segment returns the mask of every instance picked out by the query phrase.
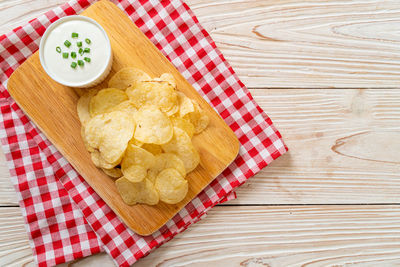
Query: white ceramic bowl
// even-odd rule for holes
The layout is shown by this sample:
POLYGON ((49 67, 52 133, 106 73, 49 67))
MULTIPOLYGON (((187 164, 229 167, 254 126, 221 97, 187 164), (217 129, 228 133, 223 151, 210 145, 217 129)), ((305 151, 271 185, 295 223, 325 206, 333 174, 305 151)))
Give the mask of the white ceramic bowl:
MULTIPOLYGON (((109 73, 111 69, 113 59, 112 54, 111 45, 107 34, 103 28, 94 20, 84 16, 74 15, 61 18, 49 26, 45 32, 40 42, 39 51, 39 56, 42 67, 51 78, 60 84, 71 87, 85 88, 95 86, 104 80, 109 73), (87 23, 88 22, 98 28, 103 35, 102 39, 106 40, 101 48, 106 52, 101 54, 104 57, 102 66, 97 66, 96 71, 87 75, 87 80, 74 81, 73 78, 66 79, 66 78, 56 72, 61 73, 60 68, 54 66, 53 62, 53 71, 48 65, 50 65, 50 60, 46 61, 46 57, 55 57, 55 55, 45 54, 45 44, 53 30, 58 29, 56 28, 68 21, 76 21, 75 25, 81 21, 87 23), (54 68, 59 68, 55 72, 54 68)), ((70 49, 65 47, 64 46, 64 39, 60 39, 60 46, 64 49, 70 49)), ((69 66, 72 59, 68 59, 65 63, 69 66)), ((86 71, 82 68, 81 70, 78 66, 75 71, 86 71)), ((64 67, 62 74, 70 70, 65 70, 65 66, 61 66, 64 67)), ((96 62, 92 62, 88 64, 96 64, 96 62)), ((60 58, 63 56, 60 53, 60 58)), ((93 54, 93 48, 91 52, 93 54)), ((80 75, 84 75, 81 72, 80 75)))

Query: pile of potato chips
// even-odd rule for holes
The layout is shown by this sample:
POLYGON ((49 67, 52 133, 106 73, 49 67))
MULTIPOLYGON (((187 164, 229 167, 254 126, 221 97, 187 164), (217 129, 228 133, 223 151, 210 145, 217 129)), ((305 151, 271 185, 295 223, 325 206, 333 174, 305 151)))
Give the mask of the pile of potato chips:
POLYGON ((129 205, 140 203, 151 205, 157 204, 160 200, 169 204, 174 204, 183 200, 188 191, 188 183, 185 178, 187 174, 196 168, 200 161, 200 155, 192 143, 192 137, 202 131, 208 126, 209 118, 196 102, 177 91, 174 77, 168 73, 163 74, 158 78, 152 78, 146 73, 136 68, 123 68, 110 79, 107 88, 100 90, 91 89, 79 99, 77 106, 78 115, 82 125, 82 137, 95 165, 100 168, 108 175, 113 178, 118 178, 115 182, 123 201, 129 205))

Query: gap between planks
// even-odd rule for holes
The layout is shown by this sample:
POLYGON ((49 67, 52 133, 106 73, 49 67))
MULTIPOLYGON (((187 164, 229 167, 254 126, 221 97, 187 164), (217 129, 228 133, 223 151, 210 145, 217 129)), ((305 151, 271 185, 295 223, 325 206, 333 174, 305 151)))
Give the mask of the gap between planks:
MULTIPOLYGON (((341 206, 297 206, 290 207, 217 207, 211 210, 206 217, 146 257, 133 266, 203 266, 207 263, 211 266, 246 266, 297 266, 301 263, 305 265, 314 263, 318 266, 342 266, 364 262, 377 265, 395 263, 400 264, 400 249, 398 245, 400 238, 400 216, 399 205, 341 206)), ((0 266, 8 266, 12 263, 18 266, 32 266, 32 252, 29 246, 20 211, 16 208, 0 209, 0 237, 0 266)), ((108 256, 103 253, 63 265, 64 266, 114 266, 108 256)))
MULTIPOLYGON (((250 204, 230 204, 228 203, 218 204, 215 206, 224 207, 293 207, 300 206, 298 207, 305 206, 374 206, 372 205, 387 206, 400 205, 400 201, 399 203, 359 203, 351 204, 335 203, 325 204, 321 203, 305 204, 267 204, 269 203, 263 204, 256 204, 258 203, 250 204)), ((21 206, 17 205, 0 205, 0 209, 5 208, 18 208, 21 206)))

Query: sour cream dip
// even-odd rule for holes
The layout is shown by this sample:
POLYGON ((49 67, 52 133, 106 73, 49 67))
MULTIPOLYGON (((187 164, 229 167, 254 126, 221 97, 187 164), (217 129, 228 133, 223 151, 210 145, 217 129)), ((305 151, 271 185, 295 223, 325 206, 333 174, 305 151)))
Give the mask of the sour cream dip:
POLYGON ((99 83, 105 79, 111 69, 112 61, 112 52, 110 42, 106 32, 96 21, 87 17, 76 15, 62 18, 51 24, 45 32, 41 40, 39 48, 39 54, 41 65, 49 76, 57 82, 66 86, 75 87, 90 87, 99 83))

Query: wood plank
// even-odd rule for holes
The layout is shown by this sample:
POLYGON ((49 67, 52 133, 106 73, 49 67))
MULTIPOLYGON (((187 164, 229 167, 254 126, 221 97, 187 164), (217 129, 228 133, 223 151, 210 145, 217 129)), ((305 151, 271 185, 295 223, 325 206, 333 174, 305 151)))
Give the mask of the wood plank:
POLYGON ((22 216, 20 208, 16 207, 1 207, 0 210, 0 266, 35 266, 32 254, 32 251, 29 245, 28 237, 26 233, 22 216))
POLYGON ((256 100, 272 119, 280 130, 289 148, 289 152, 268 167, 261 171, 259 175, 238 189, 238 199, 228 203, 256 204, 279 204, 300 203, 304 204, 371 203, 400 203, 400 90, 332 90, 277 90, 251 90, 256 100))
MULTIPOLYGON (((133 266, 249 266, 308 266, 341 266, 354 264, 355 266, 368 265, 391 266, 400 264, 400 205, 380 205, 360 206, 311 206, 269 207, 217 207, 212 210, 207 217, 146 257, 133 266)), ((0 241, 1 253, 8 257, 0 257, 0 264, 5 266, 16 261, 23 263, 32 261, 25 237, 21 235, 23 227, 20 220, 15 223, 6 217, 14 217, 19 211, 14 208, 2 208, 0 219, 0 235, 10 237, 0 241), (13 252, 20 249, 20 255, 13 252)), ((99 254, 76 262, 68 266, 114 266, 105 254, 99 254)))
POLYGON ((10 179, 10 174, 6 161, 3 151, 0 148, 0 206, 13 206, 17 205, 17 197, 13 186, 10 179))
MULTIPOLYGON (((354 88, 389 87, 398 87, 398 77, 400 73, 400 36, 395 32, 400 23, 400 2, 396 0, 381 1, 377 0, 356 1, 316 0, 302 1, 292 0, 266 1, 239 0, 233 1, 196 0, 187 0, 188 5, 192 8, 201 23, 209 32, 225 56, 248 87, 292 87, 315 88, 350 87, 354 88)), ((0 17, 8 18, 0 24, 0 32, 6 32, 36 16, 40 13, 61 3, 61 0, 1 0, 0 5, 0 17), (17 4, 23 5, 24 8, 13 6, 17 4)))
POLYGON ((2 19, 0 22, 0 35, 6 33, 19 26, 23 25, 32 19, 37 17, 49 10, 53 9, 60 5, 64 4, 67 0, 0 0, 0 16, 2 19))
POLYGON ((211 34, 217 45, 248 87, 293 87, 297 88, 344 87, 398 87, 398 79, 400 72, 400 37, 397 33, 397 29, 400 24, 400 2, 396 0, 382 1, 378 0, 356 1, 315 0, 301 1, 296 0, 264 1, 241 0, 233 1, 189 0, 189 5, 198 17, 200 22, 211 34))
MULTIPOLYGON (((293 204, 386 203, 400 203, 400 136, 399 132, 400 110, 400 90, 381 90, 377 89, 363 90, 354 89, 348 90, 329 89, 321 90, 255 89, 251 91, 256 100, 272 119, 282 134, 289 148, 289 152, 266 168, 238 190, 238 199, 227 204, 293 204)), ((8 179, 8 172, 1 172, 1 186, 0 203, 10 204, 15 197, 8 179)))

